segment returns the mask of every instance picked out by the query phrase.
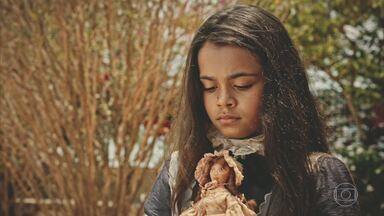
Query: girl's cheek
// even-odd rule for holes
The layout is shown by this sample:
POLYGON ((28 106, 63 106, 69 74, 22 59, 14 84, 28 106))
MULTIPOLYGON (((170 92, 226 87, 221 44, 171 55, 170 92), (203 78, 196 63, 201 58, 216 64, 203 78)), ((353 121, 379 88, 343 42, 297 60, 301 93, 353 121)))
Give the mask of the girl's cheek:
POLYGON ((215 99, 216 98, 210 95, 205 95, 204 98, 204 103, 207 109, 209 108, 213 108, 211 107, 216 103, 215 99))

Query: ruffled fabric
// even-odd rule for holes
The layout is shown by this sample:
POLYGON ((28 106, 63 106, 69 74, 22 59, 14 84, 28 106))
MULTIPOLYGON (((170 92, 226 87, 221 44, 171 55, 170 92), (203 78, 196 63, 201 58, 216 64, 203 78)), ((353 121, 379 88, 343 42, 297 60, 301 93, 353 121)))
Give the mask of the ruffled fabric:
POLYGON ((228 206, 225 213, 226 216, 256 216, 256 213, 248 208, 245 204, 241 202, 241 200, 235 197, 229 197, 228 195, 227 200, 227 206, 228 206))
POLYGON ((265 137, 264 134, 245 139, 237 139, 227 138, 220 133, 216 128, 211 127, 208 131, 207 136, 207 137, 211 142, 214 149, 220 150, 225 149, 231 151, 236 158, 240 156, 242 156, 254 153, 261 155, 264 155, 264 141, 265 137))
POLYGON ((256 213, 251 210, 237 197, 232 195, 227 189, 219 187, 208 191, 199 201, 195 203, 189 208, 183 211, 179 216, 190 216, 205 215, 210 216, 208 215, 242 216, 256 216, 256 213))

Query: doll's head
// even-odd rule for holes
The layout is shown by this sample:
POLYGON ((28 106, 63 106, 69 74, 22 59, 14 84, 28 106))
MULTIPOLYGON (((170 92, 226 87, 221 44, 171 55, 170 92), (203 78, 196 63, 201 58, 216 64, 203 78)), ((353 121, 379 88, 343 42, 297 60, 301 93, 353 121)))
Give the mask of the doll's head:
POLYGON ((199 162, 196 168, 195 177, 200 187, 204 187, 208 183, 215 180, 220 184, 224 185, 232 194, 237 194, 237 188, 240 186, 243 179, 242 168, 241 164, 234 159, 234 158, 230 156, 228 150, 224 150, 219 152, 215 151, 215 154, 209 153, 205 154, 203 158, 199 162))
POLYGON ((216 181, 220 184, 228 183, 228 181, 230 178, 231 176, 233 179, 234 173, 233 169, 230 168, 227 163, 223 157, 219 157, 221 158, 214 158, 211 163, 212 164, 210 169, 209 176, 211 181, 216 181))

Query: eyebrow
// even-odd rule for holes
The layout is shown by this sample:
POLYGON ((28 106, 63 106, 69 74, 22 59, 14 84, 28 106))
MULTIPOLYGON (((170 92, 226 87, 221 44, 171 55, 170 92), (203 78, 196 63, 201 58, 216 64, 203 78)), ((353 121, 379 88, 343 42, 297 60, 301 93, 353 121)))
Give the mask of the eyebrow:
MULTIPOLYGON (((229 79, 233 79, 244 76, 257 76, 259 75, 255 73, 239 72, 234 72, 229 75, 228 74, 229 79)), ((200 79, 212 80, 213 81, 216 79, 210 76, 204 75, 203 75, 199 77, 201 78, 200 79)))

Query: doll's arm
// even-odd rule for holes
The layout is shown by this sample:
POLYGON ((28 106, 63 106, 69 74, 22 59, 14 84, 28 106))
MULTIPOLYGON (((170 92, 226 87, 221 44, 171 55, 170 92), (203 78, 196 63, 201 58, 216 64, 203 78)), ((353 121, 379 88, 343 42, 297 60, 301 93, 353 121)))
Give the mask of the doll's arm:
POLYGON ((225 215, 228 216, 256 216, 256 213, 247 207, 239 198, 231 195, 226 197, 226 203, 227 207, 225 215))
POLYGON ((164 216, 171 215, 170 201, 170 197, 169 174, 169 164, 170 160, 166 160, 155 182, 153 187, 146 200, 144 204, 144 211, 147 216, 164 216))
POLYGON ((257 208, 257 203, 255 199, 251 199, 247 201, 245 202, 247 203, 245 203, 249 209, 253 210, 254 212, 257 208))
POLYGON ((257 207, 257 203, 255 199, 251 199, 247 200, 244 195, 245 194, 241 194, 237 195, 238 199, 243 203, 250 209, 254 211, 255 211, 257 207))

